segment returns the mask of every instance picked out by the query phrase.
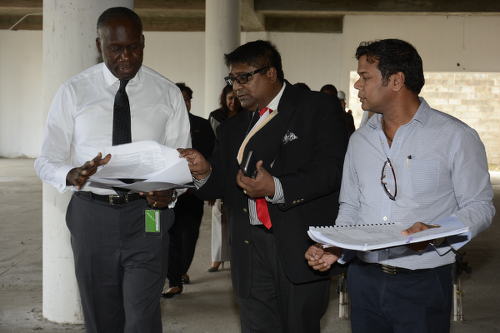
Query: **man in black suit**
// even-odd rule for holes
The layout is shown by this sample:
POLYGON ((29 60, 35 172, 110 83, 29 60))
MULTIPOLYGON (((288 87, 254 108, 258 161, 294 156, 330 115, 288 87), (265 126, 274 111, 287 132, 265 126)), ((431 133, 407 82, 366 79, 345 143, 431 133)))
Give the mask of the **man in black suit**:
MULTIPOLYGON (((189 190, 179 196, 174 210, 175 216, 175 221, 173 226, 170 230, 169 262, 167 275, 169 288, 161 295, 166 298, 170 298, 183 292, 183 285, 190 282, 187 273, 193 258, 199 234, 199 230, 203 215, 204 202, 193 194, 193 190, 189 190)), ((193 93, 192 89, 183 83, 176 83, 177 87, 181 90, 189 117, 192 146, 200 152, 207 159, 211 157, 215 141, 215 136, 208 120, 191 114, 191 101, 193 93)))
POLYGON ((224 56, 230 72, 225 82, 232 85, 243 107, 251 112, 241 112, 221 125, 220 136, 211 165, 194 149, 180 150, 182 156, 186 158, 199 189, 198 195, 207 199, 223 198, 228 208, 231 232, 231 262, 233 285, 240 304, 241 327, 243 332, 320 332, 320 320, 328 305, 329 291, 328 275, 312 271, 307 265, 303 253, 312 242, 307 235, 309 225, 331 225, 337 215, 342 166, 347 143, 347 133, 339 112, 331 112, 334 107, 330 99, 322 94, 299 89, 284 80, 280 55, 274 46, 266 41, 254 41, 241 46, 224 56), (239 168, 252 155, 246 177, 239 168))

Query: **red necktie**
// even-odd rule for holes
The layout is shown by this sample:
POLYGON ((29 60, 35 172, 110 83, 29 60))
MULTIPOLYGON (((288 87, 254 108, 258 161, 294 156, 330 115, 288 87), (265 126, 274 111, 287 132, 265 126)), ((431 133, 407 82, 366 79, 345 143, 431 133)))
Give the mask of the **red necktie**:
MULTIPOLYGON (((270 217, 266 199, 264 198, 257 198, 256 200, 255 198, 257 216, 259 220, 267 229, 271 229, 272 225, 272 223, 270 217)), ((270 112, 271 114, 272 110, 266 107, 259 110, 259 115, 262 116, 265 112, 269 110, 269 114, 270 112)))

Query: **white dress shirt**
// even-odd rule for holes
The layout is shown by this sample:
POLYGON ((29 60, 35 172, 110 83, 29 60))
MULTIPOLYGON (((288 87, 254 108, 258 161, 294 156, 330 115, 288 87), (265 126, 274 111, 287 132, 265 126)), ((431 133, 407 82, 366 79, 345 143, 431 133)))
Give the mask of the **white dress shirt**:
MULTIPOLYGON (((119 87, 119 80, 109 70, 103 62, 89 68, 71 78, 60 87, 54 98, 50 108, 40 156, 35 162, 35 169, 39 177, 45 182, 55 187, 61 192, 74 187, 66 185, 66 176, 71 169, 82 166, 85 162, 92 159, 105 148, 112 145, 113 111, 115 95, 119 87)), ((142 66, 126 87, 130 105, 132 141, 152 140, 172 148, 180 148, 191 147, 190 128, 188 115, 181 92, 175 84, 150 68, 142 66)), ((116 194, 114 191, 90 187, 87 183, 81 190, 91 191, 97 194, 116 194)))
MULTIPOLYGON (((420 99, 420 106, 412 120, 398 129, 395 135, 391 146, 389 146, 381 125, 382 115, 376 114, 369 119, 366 125, 360 128, 351 136, 345 159, 340 197, 340 209, 336 224, 341 225, 366 224, 394 222, 408 223, 423 222, 428 224, 466 226, 470 227, 470 233, 467 238, 449 237, 448 242, 436 250, 430 246, 422 252, 416 252, 405 246, 365 252, 357 252, 357 257, 366 262, 384 264, 411 269, 431 268, 453 263, 456 258, 450 247, 457 249, 489 226, 495 213, 492 201, 493 195, 484 147, 476 131, 457 119, 431 108, 424 99, 420 99), (397 183, 397 194, 394 201, 387 196, 381 183, 381 172, 387 157, 392 162, 397 183)), ((344 251, 345 260, 352 252, 344 251)))

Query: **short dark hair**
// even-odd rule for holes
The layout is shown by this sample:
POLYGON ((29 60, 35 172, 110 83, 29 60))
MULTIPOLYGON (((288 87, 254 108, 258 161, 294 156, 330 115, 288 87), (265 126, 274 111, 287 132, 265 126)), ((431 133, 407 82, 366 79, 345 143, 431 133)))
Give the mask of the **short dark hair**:
POLYGON ((193 94, 193 90, 189 87, 183 82, 178 82, 180 83, 176 83, 177 87, 182 91, 180 92, 186 92, 188 95, 189 99, 192 99, 193 94))
POLYGON ((132 10, 128 8, 124 7, 112 7, 105 10, 99 17, 97 23, 97 31, 102 27, 108 22, 114 19, 119 18, 127 18, 133 21, 139 27, 141 32, 143 31, 142 21, 138 15, 132 10))
POLYGON ((320 92, 323 93, 331 95, 336 97, 338 93, 337 89, 334 85, 330 84, 325 84, 325 85, 321 87, 320 92))
POLYGON ((310 87, 305 83, 303 82, 298 82, 294 84, 293 85, 293 86, 307 91, 311 91, 310 87))
POLYGON ((409 43, 405 41, 397 39, 385 39, 381 40, 360 43, 356 51, 356 60, 363 56, 367 56, 367 61, 371 63, 378 61, 378 68, 386 85, 390 76, 399 72, 403 73, 405 77, 405 86, 412 91, 419 94, 425 82, 423 71, 422 59, 415 48, 409 43))
POLYGON ((240 46, 231 52, 225 55, 225 62, 227 66, 234 64, 244 63, 258 68, 267 67, 273 67, 276 69, 278 80, 283 83, 284 79, 284 73, 283 73, 281 57, 275 46, 268 41, 260 40, 252 41, 240 46))

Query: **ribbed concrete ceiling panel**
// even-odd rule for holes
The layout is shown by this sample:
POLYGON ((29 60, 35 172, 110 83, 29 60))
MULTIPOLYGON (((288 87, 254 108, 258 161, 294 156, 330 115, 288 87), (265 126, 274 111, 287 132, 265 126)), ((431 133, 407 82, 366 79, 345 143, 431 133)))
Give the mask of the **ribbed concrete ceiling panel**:
MULTIPOLYGON (((323 32, 342 32, 343 14, 378 14, 395 13, 438 14, 489 14, 496 15, 500 14, 500 0, 353 0, 241 0, 241 25, 242 31, 264 31, 323 32)), ((144 21, 144 27, 146 31, 204 31, 205 19, 205 0, 135 0, 135 9, 144 21)), ((23 29, 42 29, 42 0, 0 0, 0 29, 9 29, 15 25, 14 30, 23 29)))

